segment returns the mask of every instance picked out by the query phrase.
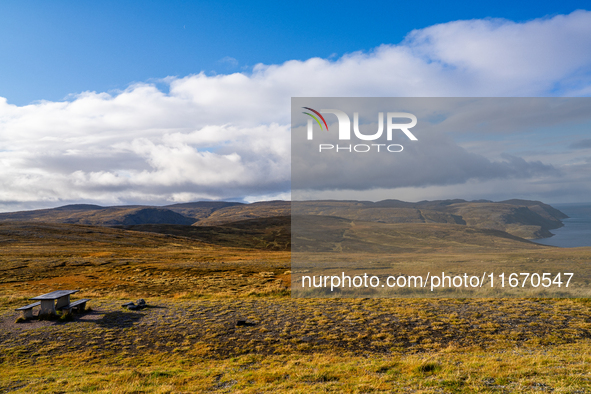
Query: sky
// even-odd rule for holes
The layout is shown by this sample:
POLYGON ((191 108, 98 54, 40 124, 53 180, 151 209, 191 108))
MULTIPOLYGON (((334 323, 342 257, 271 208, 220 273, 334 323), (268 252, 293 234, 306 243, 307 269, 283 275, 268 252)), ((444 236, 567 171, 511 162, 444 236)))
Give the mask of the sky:
MULTIPOLYGON (((588 2, 408 2, 253 2, 125 1, 66 2, 23 1, 0 2, 0 211, 51 207, 82 202, 104 205, 137 204, 164 204, 209 199, 257 200, 290 197, 290 97, 551 97, 591 95, 591 12, 585 11, 588 2)), ((547 182, 535 195, 550 202, 581 200, 591 190, 589 178, 580 178, 587 168, 577 167, 577 173, 567 171, 566 162, 589 160, 591 133, 584 129, 571 132, 563 143, 550 146, 551 156, 525 149, 530 143, 525 137, 507 149, 485 150, 474 134, 454 135, 454 144, 466 151, 501 163, 509 152, 517 158, 557 168, 573 184, 572 194, 560 197, 549 179, 531 178, 519 182, 547 182)), ((400 185, 381 194, 410 199, 456 198, 453 193, 485 198, 494 189, 477 176, 457 181, 445 190, 435 185, 413 185, 411 192, 400 185)), ((518 136, 486 136, 482 138, 507 140, 518 136)), ((528 197, 521 188, 515 197, 528 197)))

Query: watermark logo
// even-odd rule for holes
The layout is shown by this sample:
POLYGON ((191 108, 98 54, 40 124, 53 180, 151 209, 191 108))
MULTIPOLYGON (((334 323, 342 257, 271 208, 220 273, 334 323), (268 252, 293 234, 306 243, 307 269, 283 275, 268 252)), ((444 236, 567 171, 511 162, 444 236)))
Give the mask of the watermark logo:
MULTIPOLYGON (((363 141, 375 141, 382 137, 385 127, 387 140, 391 141, 395 131, 401 131, 412 141, 419 141, 416 137, 409 129, 413 128, 417 123, 417 118, 414 114, 403 112, 387 112, 386 119, 384 123, 384 112, 378 112, 378 130, 373 134, 363 134, 359 128, 359 112, 353 112, 353 132, 356 138, 363 141), (404 119, 410 120, 410 122, 400 123, 404 119)), ((322 109, 318 111, 309 107, 302 107, 310 112, 302 112, 309 116, 307 124, 307 140, 314 140, 314 120, 318 124, 321 130, 329 131, 327 122, 322 114, 332 114, 337 117, 338 125, 338 139, 342 141, 351 140, 351 121, 349 116, 343 111, 335 109, 322 109)), ((403 150, 403 146, 399 144, 365 144, 349 145, 342 146, 330 144, 319 144, 319 152, 333 150, 337 152, 342 151, 365 153, 375 149, 380 153, 380 148, 386 148, 381 151, 400 152, 403 150)))
MULTIPOLYGON (((321 119, 326 127, 327 132, 328 130, 328 126, 325 119, 324 118, 319 112, 311 108, 307 107, 301 107, 303 108, 313 112, 315 114, 321 119)), ((308 140, 312 139, 312 132, 313 134, 312 126, 312 122, 310 119, 308 122, 308 140)), ((307 112, 302 112, 305 114, 313 118, 317 122, 321 129, 322 131, 322 125, 317 117, 307 112)))

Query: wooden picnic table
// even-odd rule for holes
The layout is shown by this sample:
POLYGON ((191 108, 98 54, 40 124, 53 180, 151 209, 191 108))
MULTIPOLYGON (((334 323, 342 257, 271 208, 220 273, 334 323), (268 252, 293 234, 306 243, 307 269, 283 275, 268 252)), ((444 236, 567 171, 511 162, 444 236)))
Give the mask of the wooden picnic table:
POLYGON ((39 313, 40 315, 51 314, 55 314, 57 309, 70 305, 70 295, 75 293, 80 290, 58 290, 45 294, 35 297, 29 299, 32 300, 36 300, 41 302, 41 309, 39 313))

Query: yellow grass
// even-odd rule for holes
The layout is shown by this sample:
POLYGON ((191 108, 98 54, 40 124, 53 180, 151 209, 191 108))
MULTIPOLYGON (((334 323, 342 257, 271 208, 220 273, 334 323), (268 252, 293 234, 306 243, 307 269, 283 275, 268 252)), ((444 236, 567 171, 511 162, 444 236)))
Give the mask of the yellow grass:
POLYGON ((248 355, 219 359, 207 358, 208 349, 203 344, 178 353, 135 356, 122 354, 107 358, 97 358, 95 353, 72 353, 49 360, 33 363, 25 359, 16 364, 3 365, 0 376, 4 389, 14 392, 64 392, 129 393, 228 392, 243 393, 280 392, 291 393, 314 392, 345 392, 349 393, 384 392, 544 392, 548 391, 578 393, 591 389, 589 370, 591 358, 589 340, 573 345, 562 345, 539 349, 513 348, 484 352, 480 350, 448 348, 441 351, 409 355, 400 354, 359 356, 345 352, 325 352, 306 355, 248 355))
MULTIPOLYGON (((82 226, 20 224, 1 228, 0 259, 0 392, 28 393, 32 392, 165 393, 232 392, 240 393, 379 392, 546 392, 582 393, 591 389, 591 303, 586 299, 515 298, 507 299, 294 299, 289 296, 289 252, 218 246, 186 238, 82 226), (75 296, 90 298, 92 311, 76 316, 74 321, 32 321, 17 324, 15 308, 28 303, 27 298, 60 288, 82 288, 75 296), (134 312, 121 308, 121 303, 142 297, 148 302, 149 308, 134 312), (250 325, 236 326, 237 320, 246 320, 250 325)), ((588 262, 589 250, 548 248, 513 250, 438 251, 413 257, 428 264, 437 260, 498 262, 533 261, 550 265, 560 260, 588 262)))

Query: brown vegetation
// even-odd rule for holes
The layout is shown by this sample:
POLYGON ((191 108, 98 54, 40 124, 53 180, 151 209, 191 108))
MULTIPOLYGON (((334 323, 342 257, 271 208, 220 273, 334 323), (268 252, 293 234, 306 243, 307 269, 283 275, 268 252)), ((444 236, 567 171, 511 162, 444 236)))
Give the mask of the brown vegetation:
MULTIPOLYGON (((295 215, 311 215, 330 216, 359 221, 386 223, 441 223, 465 225, 480 228, 504 231, 516 236, 528 239, 548 237, 552 235, 549 230, 559 228, 566 215, 548 205, 538 201, 520 200, 509 200, 496 203, 488 201, 477 201, 469 202, 462 200, 425 201, 412 203, 395 200, 386 200, 378 202, 358 201, 310 201, 294 202, 293 207, 295 215)), ((0 213, 0 221, 20 221, 82 224, 104 226, 122 226, 159 224, 209 226, 222 226, 240 221, 278 217, 287 217, 291 215, 292 205, 289 201, 271 201, 248 204, 215 201, 178 204, 161 207, 135 206, 105 207, 80 204, 50 209, 4 213, 0 213)))
MULTIPOLYGON (((187 226, 147 225, 117 228, 64 224, 0 222, 0 392, 147 392, 162 393, 185 392, 487 392, 582 391, 591 389, 588 366, 591 361, 591 306, 586 299, 294 299, 290 297, 289 219, 272 217, 214 226, 187 226), (27 304, 27 298, 53 290, 81 288, 77 296, 90 298, 91 311, 71 316, 72 321, 42 321, 34 319, 17 324, 15 308, 27 304), (133 312, 122 308, 121 303, 146 298, 148 308, 133 312)), ((410 262, 420 270, 439 261, 468 268, 471 264, 488 267, 492 264, 555 266, 565 263, 585 265, 591 258, 591 248, 564 249, 540 246, 497 230, 484 230, 457 224, 425 223, 392 224, 335 218, 337 228, 346 225, 349 239, 356 238, 366 252, 370 238, 374 254, 391 258, 377 261, 388 271, 401 262, 410 262)), ((342 243, 343 233, 331 233, 331 218, 319 222, 316 236, 328 251, 342 243)))

